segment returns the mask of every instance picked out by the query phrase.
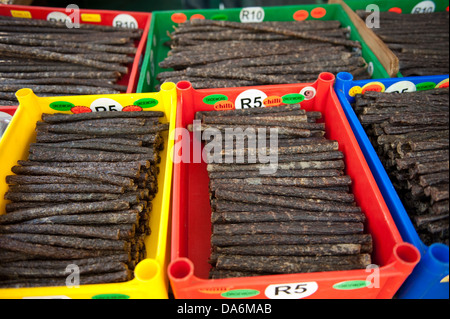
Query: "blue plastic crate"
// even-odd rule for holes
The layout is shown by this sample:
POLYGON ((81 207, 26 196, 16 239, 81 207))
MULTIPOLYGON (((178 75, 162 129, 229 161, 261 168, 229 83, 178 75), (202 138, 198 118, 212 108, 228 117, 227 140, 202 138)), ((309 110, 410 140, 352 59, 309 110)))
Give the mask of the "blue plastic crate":
POLYGON ((387 79, 353 81, 353 76, 346 72, 342 72, 337 75, 335 86, 335 90, 348 120, 375 179, 403 239, 418 248, 421 253, 420 261, 398 292, 397 297, 401 299, 449 299, 449 246, 439 243, 434 243, 428 246, 423 243, 412 223, 380 160, 367 135, 359 121, 351 105, 355 100, 355 94, 368 90, 378 90, 388 92, 409 92, 418 90, 431 89, 438 87, 448 86, 449 75, 443 75, 416 77, 393 78, 387 79))

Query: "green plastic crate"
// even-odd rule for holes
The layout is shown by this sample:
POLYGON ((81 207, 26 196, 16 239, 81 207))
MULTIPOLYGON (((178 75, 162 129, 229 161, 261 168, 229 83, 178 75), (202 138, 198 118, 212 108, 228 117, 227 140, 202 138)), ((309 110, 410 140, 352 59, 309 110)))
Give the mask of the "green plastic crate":
MULTIPOLYGON (((391 11, 403 14, 416 14, 449 11, 449 0, 398 0, 394 1, 388 0, 343 0, 351 9, 355 11, 360 10, 374 10, 367 7, 370 5, 377 5, 380 11, 383 12, 391 11)), ((397 75, 397 77, 403 77, 400 71, 397 75)))
POLYGON ((396 1, 388 0, 343 0, 351 9, 355 10, 366 10, 367 5, 373 4, 377 5, 381 11, 395 11, 400 12, 398 9, 401 9, 401 12, 405 14, 410 13, 423 13, 440 12, 448 10, 449 4, 449 0, 429 0, 425 1, 421 0, 394 0, 396 1))
POLYGON ((198 10, 164 11, 153 11, 152 18, 147 46, 137 88, 137 93, 150 92, 154 92, 155 87, 158 83, 156 79, 156 75, 163 71, 171 70, 160 68, 158 64, 166 58, 170 48, 163 44, 171 39, 167 36, 177 24, 172 20, 183 19, 190 19, 195 15, 200 15, 207 19, 223 20, 243 22, 244 18, 260 18, 259 22, 264 21, 294 21, 294 16, 297 11, 304 10, 308 12, 308 20, 312 19, 325 20, 339 20, 344 27, 350 27, 351 30, 350 39, 358 41, 362 44, 362 55, 373 70, 372 77, 377 78, 389 78, 389 75, 374 54, 362 39, 359 33, 347 14, 345 12, 341 5, 335 4, 326 4, 322 5, 307 5, 291 6, 269 7, 251 7, 219 10, 213 9, 198 10), (323 13, 317 16, 317 12, 323 13))

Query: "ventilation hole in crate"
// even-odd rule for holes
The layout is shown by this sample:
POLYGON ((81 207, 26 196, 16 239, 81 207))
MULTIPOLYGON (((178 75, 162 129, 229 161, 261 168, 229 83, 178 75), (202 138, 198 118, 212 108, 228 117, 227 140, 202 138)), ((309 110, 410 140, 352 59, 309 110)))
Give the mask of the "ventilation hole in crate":
POLYGON ((169 271, 171 276, 175 279, 183 279, 187 277, 189 275, 193 273, 193 266, 188 260, 182 259, 174 262, 170 267, 169 271))

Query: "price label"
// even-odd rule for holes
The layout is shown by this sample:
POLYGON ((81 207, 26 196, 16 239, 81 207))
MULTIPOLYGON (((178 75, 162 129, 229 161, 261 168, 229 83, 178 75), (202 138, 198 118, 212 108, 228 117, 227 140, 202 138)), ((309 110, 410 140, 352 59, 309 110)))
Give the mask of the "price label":
POLYGON ((432 1, 423 1, 419 3, 412 9, 411 13, 415 14, 426 13, 431 13, 435 11, 435 3, 432 1))
POLYGON ((112 25, 115 27, 127 28, 132 29, 137 29, 138 27, 138 23, 136 19, 132 16, 128 14, 118 14, 113 20, 112 25))
POLYGON ((383 83, 379 82, 371 82, 369 83, 368 83, 362 87, 362 92, 360 92, 364 94, 366 91, 383 92, 385 91, 385 87, 383 83))
POLYGON ((243 92, 236 98, 235 105, 235 109, 239 109, 256 108, 265 107, 264 103, 263 103, 267 96, 265 93, 259 90, 255 89, 251 89, 243 92))
POLYGON ((413 83, 409 81, 400 81, 388 87, 390 88, 386 89, 387 94, 388 93, 397 93, 412 92, 416 91, 416 85, 413 83))
POLYGON ((56 22, 68 23, 72 23, 72 21, 69 16, 68 16, 64 13, 55 11, 53 12, 52 12, 47 15, 47 21, 56 22))
POLYGON ((263 21, 265 16, 264 8, 260 7, 247 7, 242 9, 240 12, 240 21, 243 23, 258 23, 263 21))
POLYGON ((123 108, 121 104, 114 100, 109 98, 99 98, 91 103, 90 108, 93 112, 112 111, 122 111, 123 108))
POLYGON ((265 295, 270 299, 301 299, 310 296, 315 293, 318 289, 318 284, 315 282, 301 282, 297 283, 275 284, 267 286, 265 291, 265 295))
POLYGON ((11 15, 12 17, 21 18, 32 18, 31 12, 30 11, 18 10, 11 10, 11 15))
POLYGON ((303 95, 305 100, 309 100, 315 97, 316 95, 316 89, 314 87, 308 86, 304 88, 300 91, 301 96, 302 95, 303 95))
POLYGON ((361 94, 362 92, 362 88, 359 86, 356 86, 352 87, 349 91, 349 96, 354 97, 358 94, 361 94))

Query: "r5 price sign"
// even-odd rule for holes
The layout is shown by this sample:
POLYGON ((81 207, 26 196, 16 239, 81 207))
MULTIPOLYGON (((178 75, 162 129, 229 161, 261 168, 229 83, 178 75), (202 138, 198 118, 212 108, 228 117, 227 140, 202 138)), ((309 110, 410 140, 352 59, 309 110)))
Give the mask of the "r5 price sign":
POLYGON ((317 282, 301 282, 297 283, 273 284, 266 287, 265 294, 269 299, 299 299, 307 297, 312 295, 318 290, 318 286, 317 282))
POLYGON ((235 107, 236 109, 240 109, 257 108, 264 107, 263 101, 267 98, 267 95, 263 92, 259 90, 255 89, 251 89, 243 92, 237 97, 235 103, 235 107))

